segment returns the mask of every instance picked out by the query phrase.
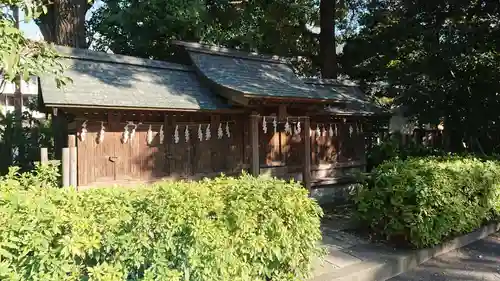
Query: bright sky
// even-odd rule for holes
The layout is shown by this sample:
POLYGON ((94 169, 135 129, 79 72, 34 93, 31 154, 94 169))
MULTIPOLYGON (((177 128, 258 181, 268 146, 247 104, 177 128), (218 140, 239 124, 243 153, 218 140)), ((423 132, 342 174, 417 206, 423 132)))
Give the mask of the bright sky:
MULTIPOLYGON (((21 11, 20 16, 21 21, 20 24, 20 29, 24 32, 27 37, 34 40, 43 39, 42 35, 40 31, 40 30, 34 21, 26 22, 23 21, 24 17, 24 15, 21 11)), ((97 0, 95 4, 93 6, 87 13, 86 17, 88 20, 91 16, 93 11, 103 4, 100 0, 97 0)))

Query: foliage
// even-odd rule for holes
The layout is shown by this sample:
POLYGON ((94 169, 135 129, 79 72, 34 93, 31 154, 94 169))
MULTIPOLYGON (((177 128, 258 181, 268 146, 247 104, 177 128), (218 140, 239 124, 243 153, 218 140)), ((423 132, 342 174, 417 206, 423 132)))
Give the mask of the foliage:
POLYGON ((443 150, 424 145, 411 140, 407 143, 403 144, 401 134, 392 134, 388 139, 374 145, 367 150, 367 168, 369 171, 373 168, 377 167, 385 161, 393 159, 398 159, 405 160, 409 157, 437 156, 445 156, 446 154, 443 150))
POLYGON ((3 176, 0 177, 0 191, 4 191, 29 190, 39 188, 57 188, 59 185, 59 162, 54 160, 46 163, 35 162, 33 171, 27 172, 21 172, 20 168, 16 166, 10 166, 7 173, 3 176))
POLYGON ((49 159, 51 159, 54 151, 53 139, 53 135, 50 118, 46 119, 38 119, 34 117, 33 112, 37 103, 34 98, 25 105, 29 109, 24 112, 19 123, 13 112, 8 112, 4 115, 0 113, 0 152, 2 156, 0 163, 0 174, 5 174, 12 165, 20 167, 20 171, 27 171, 33 169, 36 161, 40 161, 40 147, 46 147, 49 151, 49 159), (16 131, 16 127, 22 124, 21 130, 16 131))
POLYGON ((500 199, 500 162, 492 161, 484 161, 471 157, 455 157, 435 157, 409 158, 405 160, 395 159, 388 161, 377 167, 365 181, 355 197, 357 216, 363 224, 368 226, 373 233, 379 233, 383 238, 391 241, 408 243, 412 246, 419 248, 433 246, 452 236, 470 232, 476 229, 489 220, 497 218, 500 213, 499 205, 500 199))
MULTIPOLYGON (((174 40, 194 41, 250 51, 290 57, 300 73, 307 74, 316 74, 321 63, 318 57, 319 41, 319 34, 312 32, 310 27, 319 24, 319 0, 300 0, 286 1, 282 0, 262 1, 207 1, 195 0, 183 1, 161 0, 148 1, 126 0, 102 0, 103 5, 96 10, 89 22, 89 30, 93 37, 93 47, 102 50, 110 49, 115 53, 166 60, 176 60, 175 50, 169 43, 174 40)), ((364 0, 350 0, 346 1, 337 1, 336 18, 341 34, 351 32, 354 7, 361 7, 364 0)))
POLYGON ((461 0, 411 1, 396 0, 392 1, 377 0, 371 2, 360 22, 360 32, 347 40, 343 56, 340 60, 345 74, 356 80, 360 81, 379 95, 394 98, 395 105, 404 105, 406 114, 417 118, 423 124, 429 123, 436 124, 444 120, 445 133, 449 141, 448 149, 454 152, 463 150, 462 141, 481 144, 479 148, 488 154, 500 150, 500 118, 497 113, 500 106, 498 95, 500 89, 500 1, 461 0))
MULTIPOLYGON (((133 188, 97 188, 78 192, 73 189, 40 188, 23 186, 19 188, 0 188, 0 280, 190 280, 302 280, 309 271, 312 258, 320 252, 318 241, 321 237, 320 226, 321 209, 300 185, 275 179, 243 175, 239 178, 223 177, 195 182, 164 182, 153 185, 133 188)), ((19 185, 18 177, 9 176, 0 181, 0 186, 10 186, 19 185)))
POLYGON ((11 0, 0 0, 0 8, 2 8, 2 13, 0 13, 0 73, 5 80, 9 81, 13 81, 18 78, 22 79, 26 81, 32 76, 48 75, 53 75, 59 85, 63 85, 69 81, 68 78, 62 76, 63 68, 62 64, 56 60, 57 54, 53 48, 45 43, 32 41, 25 38, 23 33, 15 27, 15 20, 8 12, 9 8, 16 7, 24 11, 26 16, 25 21, 29 21, 40 16, 46 9, 43 5, 43 1, 11 0))

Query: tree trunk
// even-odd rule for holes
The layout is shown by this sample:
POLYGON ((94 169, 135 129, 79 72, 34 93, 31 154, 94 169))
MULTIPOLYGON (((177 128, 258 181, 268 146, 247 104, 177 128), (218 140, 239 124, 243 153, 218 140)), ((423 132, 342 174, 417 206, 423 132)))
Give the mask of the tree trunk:
POLYGON ((41 16, 37 23, 46 41, 60 45, 81 48, 87 48, 85 24, 85 16, 87 11, 90 7, 87 0, 55 0, 48 7, 48 14, 41 16))
MULTIPOLYGON (((37 23, 46 41, 60 45, 78 48, 88 48, 86 40, 85 17, 86 13, 90 6, 87 0, 54 0, 48 7, 48 13, 40 17, 37 23)), ((54 157, 59 160, 62 158, 62 149, 66 144, 68 135, 63 132, 67 132, 67 123, 63 120, 63 116, 55 116, 52 120, 52 129, 54 133, 54 157)))
POLYGON ((337 78, 337 63, 336 59, 335 38, 335 0, 321 0, 320 5, 320 50, 321 70, 322 78, 326 78, 333 79, 337 78))

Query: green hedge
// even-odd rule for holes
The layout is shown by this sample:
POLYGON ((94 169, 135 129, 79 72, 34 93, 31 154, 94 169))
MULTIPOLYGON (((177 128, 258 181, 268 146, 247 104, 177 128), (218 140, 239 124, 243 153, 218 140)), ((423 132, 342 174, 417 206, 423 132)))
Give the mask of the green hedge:
POLYGON ((0 182, 0 280, 98 280, 103 281, 130 280, 302 280, 310 271, 312 259, 321 252, 318 242, 321 238, 320 225, 321 209, 297 183, 289 183, 275 179, 257 178, 246 175, 237 178, 225 177, 197 182, 165 182, 154 185, 131 188, 99 188, 80 192, 70 189, 28 187, 22 184, 38 178, 29 176, 32 180, 20 182, 21 176, 11 175, 0 182))
POLYGON ((385 162, 376 168, 364 182, 355 198, 357 216, 362 224, 369 226, 371 232, 380 238, 400 243, 407 243, 414 247, 420 248, 436 245, 453 236, 473 231, 486 222, 497 218, 500 210, 500 163, 493 161, 484 161, 470 157, 425 157, 423 158, 409 158, 405 160, 393 160, 385 162))

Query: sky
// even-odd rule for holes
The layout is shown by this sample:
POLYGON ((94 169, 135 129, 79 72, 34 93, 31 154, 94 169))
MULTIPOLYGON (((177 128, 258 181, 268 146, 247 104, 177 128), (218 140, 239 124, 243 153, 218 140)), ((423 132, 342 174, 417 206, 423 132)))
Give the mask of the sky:
MULTIPOLYGON (((43 39, 43 37, 40 31, 40 30, 34 21, 26 22, 24 22, 24 15, 21 11, 20 16, 21 21, 20 24, 20 29, 24 32, 26 37, 33 40, 39 40, 43 39)), ((101 1, 97 0, 95 4, 93 6, 87 13, 86 17, 88 20, 91 16, 93 11, 102 5, 101 1)))

